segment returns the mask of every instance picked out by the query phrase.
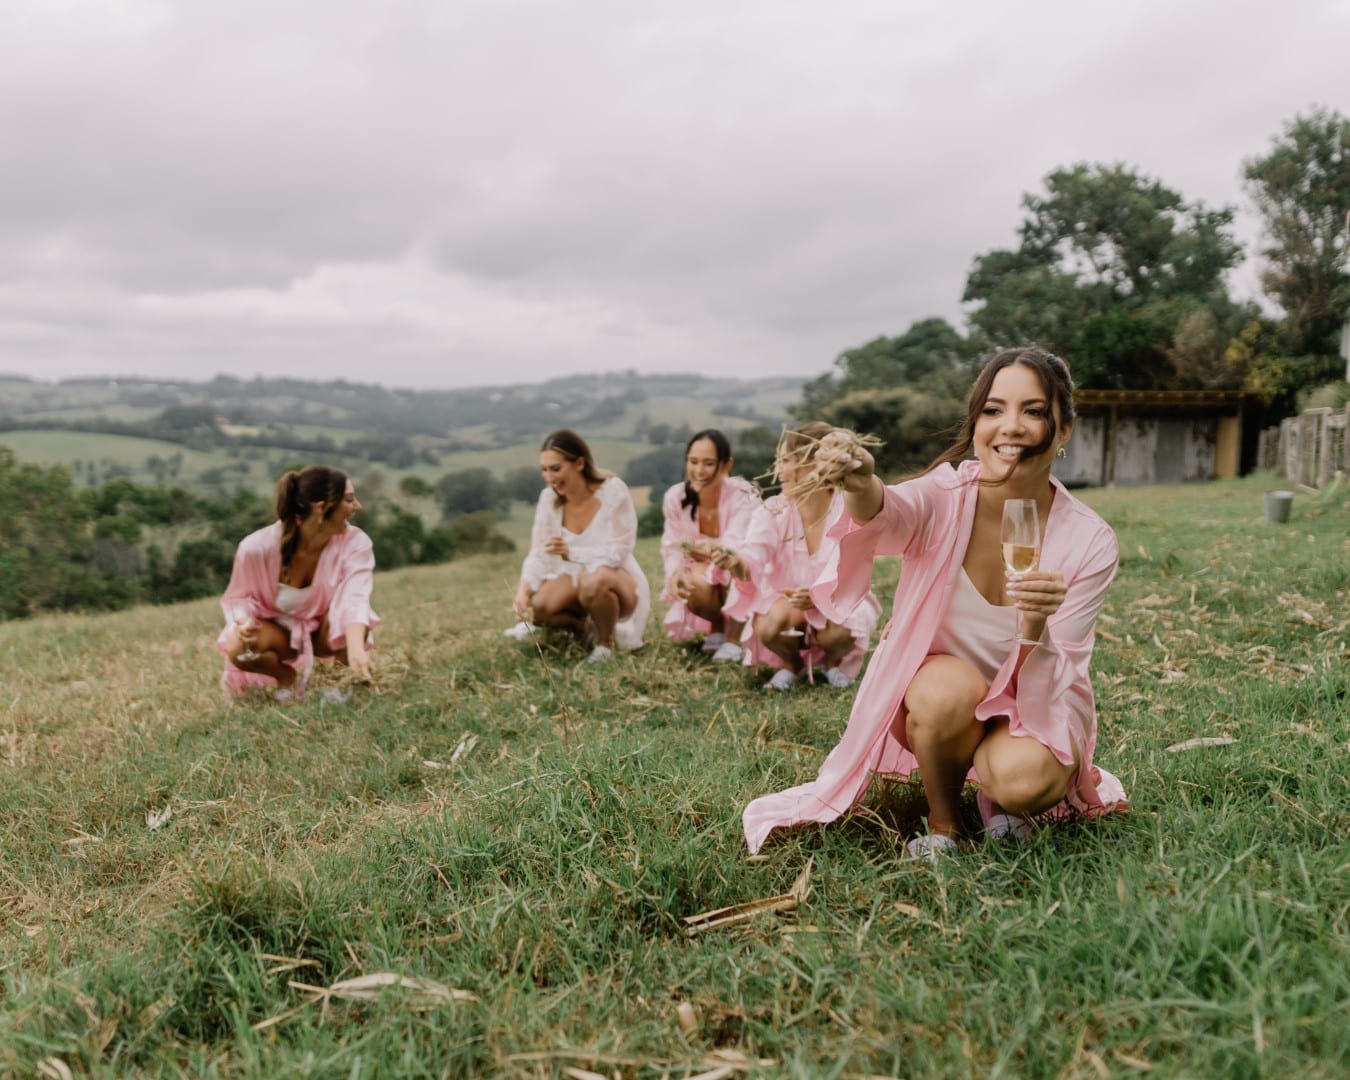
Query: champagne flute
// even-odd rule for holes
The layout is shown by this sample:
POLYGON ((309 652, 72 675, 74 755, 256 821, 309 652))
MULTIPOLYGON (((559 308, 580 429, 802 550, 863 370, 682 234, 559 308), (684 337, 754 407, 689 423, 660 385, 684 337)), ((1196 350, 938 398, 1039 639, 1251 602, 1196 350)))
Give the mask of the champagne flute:
MULTIPOLYGON (((237 632, 253 628, 255 624, 251 609, 246 605, 240 605, 233 608, 231 613, 237 632)), ((236 656, 236 662, 248 663, 258 659, 262 655, 251 647, 247 647, 236 656)))
MULTIPOLYGON (((1004 501, 1001 528, 1001 553, 1006 572, 1009 576, 1036 569, 1039 560, 1041 539, 1039 519, 1035 499, 1008 499, 1004 501)), ((1013 640, 1020 644, 1038 644, 1021 635, 1019 615, 1019 631, 1013 640)))

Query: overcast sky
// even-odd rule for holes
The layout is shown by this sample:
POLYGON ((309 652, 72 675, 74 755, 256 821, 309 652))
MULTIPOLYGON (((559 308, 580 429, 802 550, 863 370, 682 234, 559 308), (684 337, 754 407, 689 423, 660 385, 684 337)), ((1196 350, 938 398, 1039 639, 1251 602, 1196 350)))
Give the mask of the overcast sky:
POLYGON ((1350 0, 1024 0, 1020 3, 892 0, 5 0, 0 50, 0 371, 50 378, 92 374, 208 378, 223 371, 438 387, 529 382, 562 374, 626 369, 718 375, 821 374, 841 350, 938 314, 964 327, 960 294, 975 255, 1014 244, 1023 198, 1054 168, 1079 162, 1125 163, 1210 206, 1237 205, 1249 259, 1235 290, 1253 296, 1258 232, 1240 178, 1243 159, 1265 152, 1290 119, 1321 104, 1344 112, 1350 83, 1350 0))

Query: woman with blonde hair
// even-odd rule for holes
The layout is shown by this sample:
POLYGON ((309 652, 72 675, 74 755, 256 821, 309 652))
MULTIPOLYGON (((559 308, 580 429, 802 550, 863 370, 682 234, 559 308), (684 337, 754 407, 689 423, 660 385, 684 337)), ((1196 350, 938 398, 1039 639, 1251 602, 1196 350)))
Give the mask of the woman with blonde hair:
POLYGON ((804 670, 819 671, 830 686, 847 689, 858 675, 881 609, 878 601, 869 591, 846 614, 827 616, 813 599, 812 586, 836 561, 838 545, 830 529, 844 513, 843 495, 828 485, 815 482, 814 458, 821 438, 834 430, 830 425, 814 421, 784 434, 775 457, 775 474, 782 485, 781 493, 765 501, 753 514, 745 537, 734 552, 721 552, 713 559, 735 578, 725 610, 728 618, 746 622, 742 637, 746 665, 764 664, 777 669, 763 689, 778 691, 789 690, 804 670))
POLYGON ((628 488, 618 476, 599 470, 587 443, 570 428, 550 432, 541 446, 539 462, 546 485, 537 504, 529 549, 511 609, 520 621, 505 634, 518 640, 528 637, 534 625, 566 629, 594 639, 594 646, 586 660, 593 663, 611 658, 615 649, 630 651, 641 647, 650 608, 649 584, 634 556, 638 517, 628 488))
POLYGON ((231 578, 221 602, 227 622, 217 644, 227 661, 221 684, 228 693, 239 693, 251 686, 276 687, 279 701, 300 695, 306 688, 315 658, 331 658, 347 665, 366 682, 372 680, 368 636, 380 620, 370 606, 375 561, 370 538, 349 520, 361 509, 351 482, 343 472, 326 466, 314 465, 282 475, 276 489, 276 522, 249 535, 238 545, 231 578))

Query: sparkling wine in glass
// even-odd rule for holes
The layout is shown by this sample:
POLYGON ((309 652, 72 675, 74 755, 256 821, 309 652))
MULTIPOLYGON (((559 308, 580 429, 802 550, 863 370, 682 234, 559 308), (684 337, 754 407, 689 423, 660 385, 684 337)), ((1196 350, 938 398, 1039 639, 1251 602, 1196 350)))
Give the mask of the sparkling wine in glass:
MULTIPOLYGON (((232 609, 232 617, 237 631, 251 629, 255 624, 251 609, 245 605, 239 605, 232 609)), ((247 663, 258 659, 261 654, 251 648, 246 648, 236 656, 237 662, 247 663)))
MULTIPOLYGON (((1009 499, 1004 501, 1001 530, 1001 553, 1006 572, 1011 575, 1035 569, 1039 560, 1041 541, 1039 520, 1035 499, 1009 499)), ((1015 641, 1022 644, 1037 644, 1021 636, 1020 629, 1015 641)))

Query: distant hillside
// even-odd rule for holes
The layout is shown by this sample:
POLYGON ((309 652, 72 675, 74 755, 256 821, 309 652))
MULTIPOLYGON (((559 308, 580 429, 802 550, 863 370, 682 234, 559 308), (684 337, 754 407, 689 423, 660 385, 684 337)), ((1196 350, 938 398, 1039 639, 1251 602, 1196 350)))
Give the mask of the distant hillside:
POLYGON ((546 432, 560 426, 574 427, 594 443, 603 463, 614 469, 701 426, 720 426, 730 434, 759 424, 777 428, 801 396, 803 378, 717 379, 684 374, 643 375, 631 371, 589 376, 571 376, 536 384, 448 390, 395 389, 340 381, 217 377, 209 382, 87 378, 51 382, 0 376, 0 445, 9 446, 20 460, 69 464, 81 484, 94 485, 122 476, 146 483, 172 483, 211 493, 265 489, 279 470, 301 461, 325 459, 357 475, 377 468, 386 476, 418 475, 431 481, 449 471, 482 465, 499 475, 532 462, 532 449, 546 432))

